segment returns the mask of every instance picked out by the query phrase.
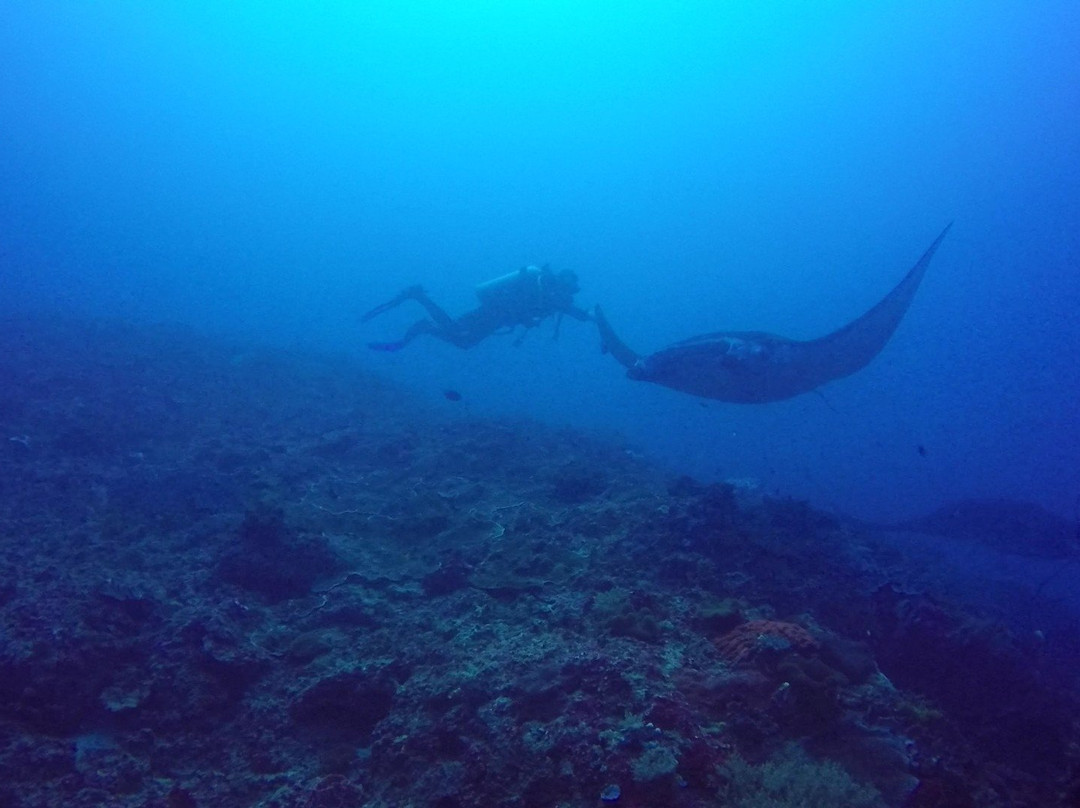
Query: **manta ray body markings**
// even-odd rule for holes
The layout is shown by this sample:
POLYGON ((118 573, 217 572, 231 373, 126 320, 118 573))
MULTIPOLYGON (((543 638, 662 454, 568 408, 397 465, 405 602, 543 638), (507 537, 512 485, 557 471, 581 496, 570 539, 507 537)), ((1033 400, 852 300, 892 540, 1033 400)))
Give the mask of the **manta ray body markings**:
POLYGON ((717 332, 689 338, 649 355, 640 356, 619 339, 598 306, 595 313, 605 352, 609 352, 626 367, 629 378, 650 382, 704 398, 737 403, 764 403, 786 399, 814 390, 827 382, 851 375, 871 362, 888 342, 908 309, 933 255, 951 227, 951 222, 933 242, 915 265, 888 295, 862 316, 826 336, 811 341, 800 341, 762 332, 717 332))

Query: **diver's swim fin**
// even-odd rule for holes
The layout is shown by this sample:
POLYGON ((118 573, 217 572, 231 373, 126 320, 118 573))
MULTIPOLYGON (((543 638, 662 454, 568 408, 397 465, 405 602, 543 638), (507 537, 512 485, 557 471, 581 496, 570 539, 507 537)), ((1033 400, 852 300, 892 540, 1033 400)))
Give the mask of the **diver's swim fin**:
POLYGON ((424 294, 422 287, 418 285, 414 285, 407 288, 390 300, 385 303, 379 305, 361 315, 360 320, 363 323, 368 322, 377 316, 393 308, 410 299, 420 299, 424 294))

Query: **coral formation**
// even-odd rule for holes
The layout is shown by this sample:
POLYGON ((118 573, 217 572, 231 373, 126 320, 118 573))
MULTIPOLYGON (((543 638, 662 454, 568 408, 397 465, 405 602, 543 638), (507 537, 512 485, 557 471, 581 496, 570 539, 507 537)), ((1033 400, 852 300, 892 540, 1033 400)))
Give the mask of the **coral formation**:
POLYGON ((158 330, 93 323, 0 322, 0 337, 21 350, 0 354, 0 426, 12 439, 0 454, 0 806, 336 808, 344 805, 520 808, 600 804, 710 808, 719 804, 875 804, 908 808, 978 805, 1066 805, 1075 787, 1080 718, 1074 671, 1080 648, 1073 612, 1037 595, 1040 576, 993 607, 960 597, 890 539, 790 500, 738 497, 731 486, 671 477, 613 439, 434 411, 344 360, 264 351, 158 330))
POLYGON ((804 654, 813 653, 818 649, 819 643, 806 629, 794 623, 774 620, 751 620, 737 627, 715 641, 715 645, 722 656, 733 664, 738 664, 761 654, 771 652, 782 653, 790 650, 804 654))

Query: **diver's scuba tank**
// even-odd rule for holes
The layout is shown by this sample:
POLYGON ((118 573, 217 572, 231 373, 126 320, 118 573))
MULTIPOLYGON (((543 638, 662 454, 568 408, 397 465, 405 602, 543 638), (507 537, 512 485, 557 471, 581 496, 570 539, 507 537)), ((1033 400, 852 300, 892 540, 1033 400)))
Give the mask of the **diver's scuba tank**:
POLYGON ((480 284, 475 287, 475 292, 482 305, 500 308, 518 308, 524 303, 528 304, 534 300, 538 301, 542 295, 542 277, 545 270, 533 265, 530 265, 480 284))

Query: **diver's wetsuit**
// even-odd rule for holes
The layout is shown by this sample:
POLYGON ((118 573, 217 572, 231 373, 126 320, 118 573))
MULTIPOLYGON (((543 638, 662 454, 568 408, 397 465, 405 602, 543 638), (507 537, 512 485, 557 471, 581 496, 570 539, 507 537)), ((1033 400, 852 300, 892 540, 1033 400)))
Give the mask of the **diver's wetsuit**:
POLYGON ((549 316, 565 314, 582 321, 592 320, 590 314, 574 305, 573 297, 577 290, 576 276, 568 272, 556 274, 546 268, 526 267, 518 271, 481 285, 477 289, 480 305, 455 319, 428 297, 420 286, 410 287, 389 301, 374 308, 362 316, 363 323, 407 300, 414 300, 424 307, 429 316, 413 324, 401 339, 393 342, 370 342, 368 348, 383 351, 398 351, 418 336, 428 334, 463 349, 471 348, 497 331, 523 326, 527 329, 535 326, 549 316))

